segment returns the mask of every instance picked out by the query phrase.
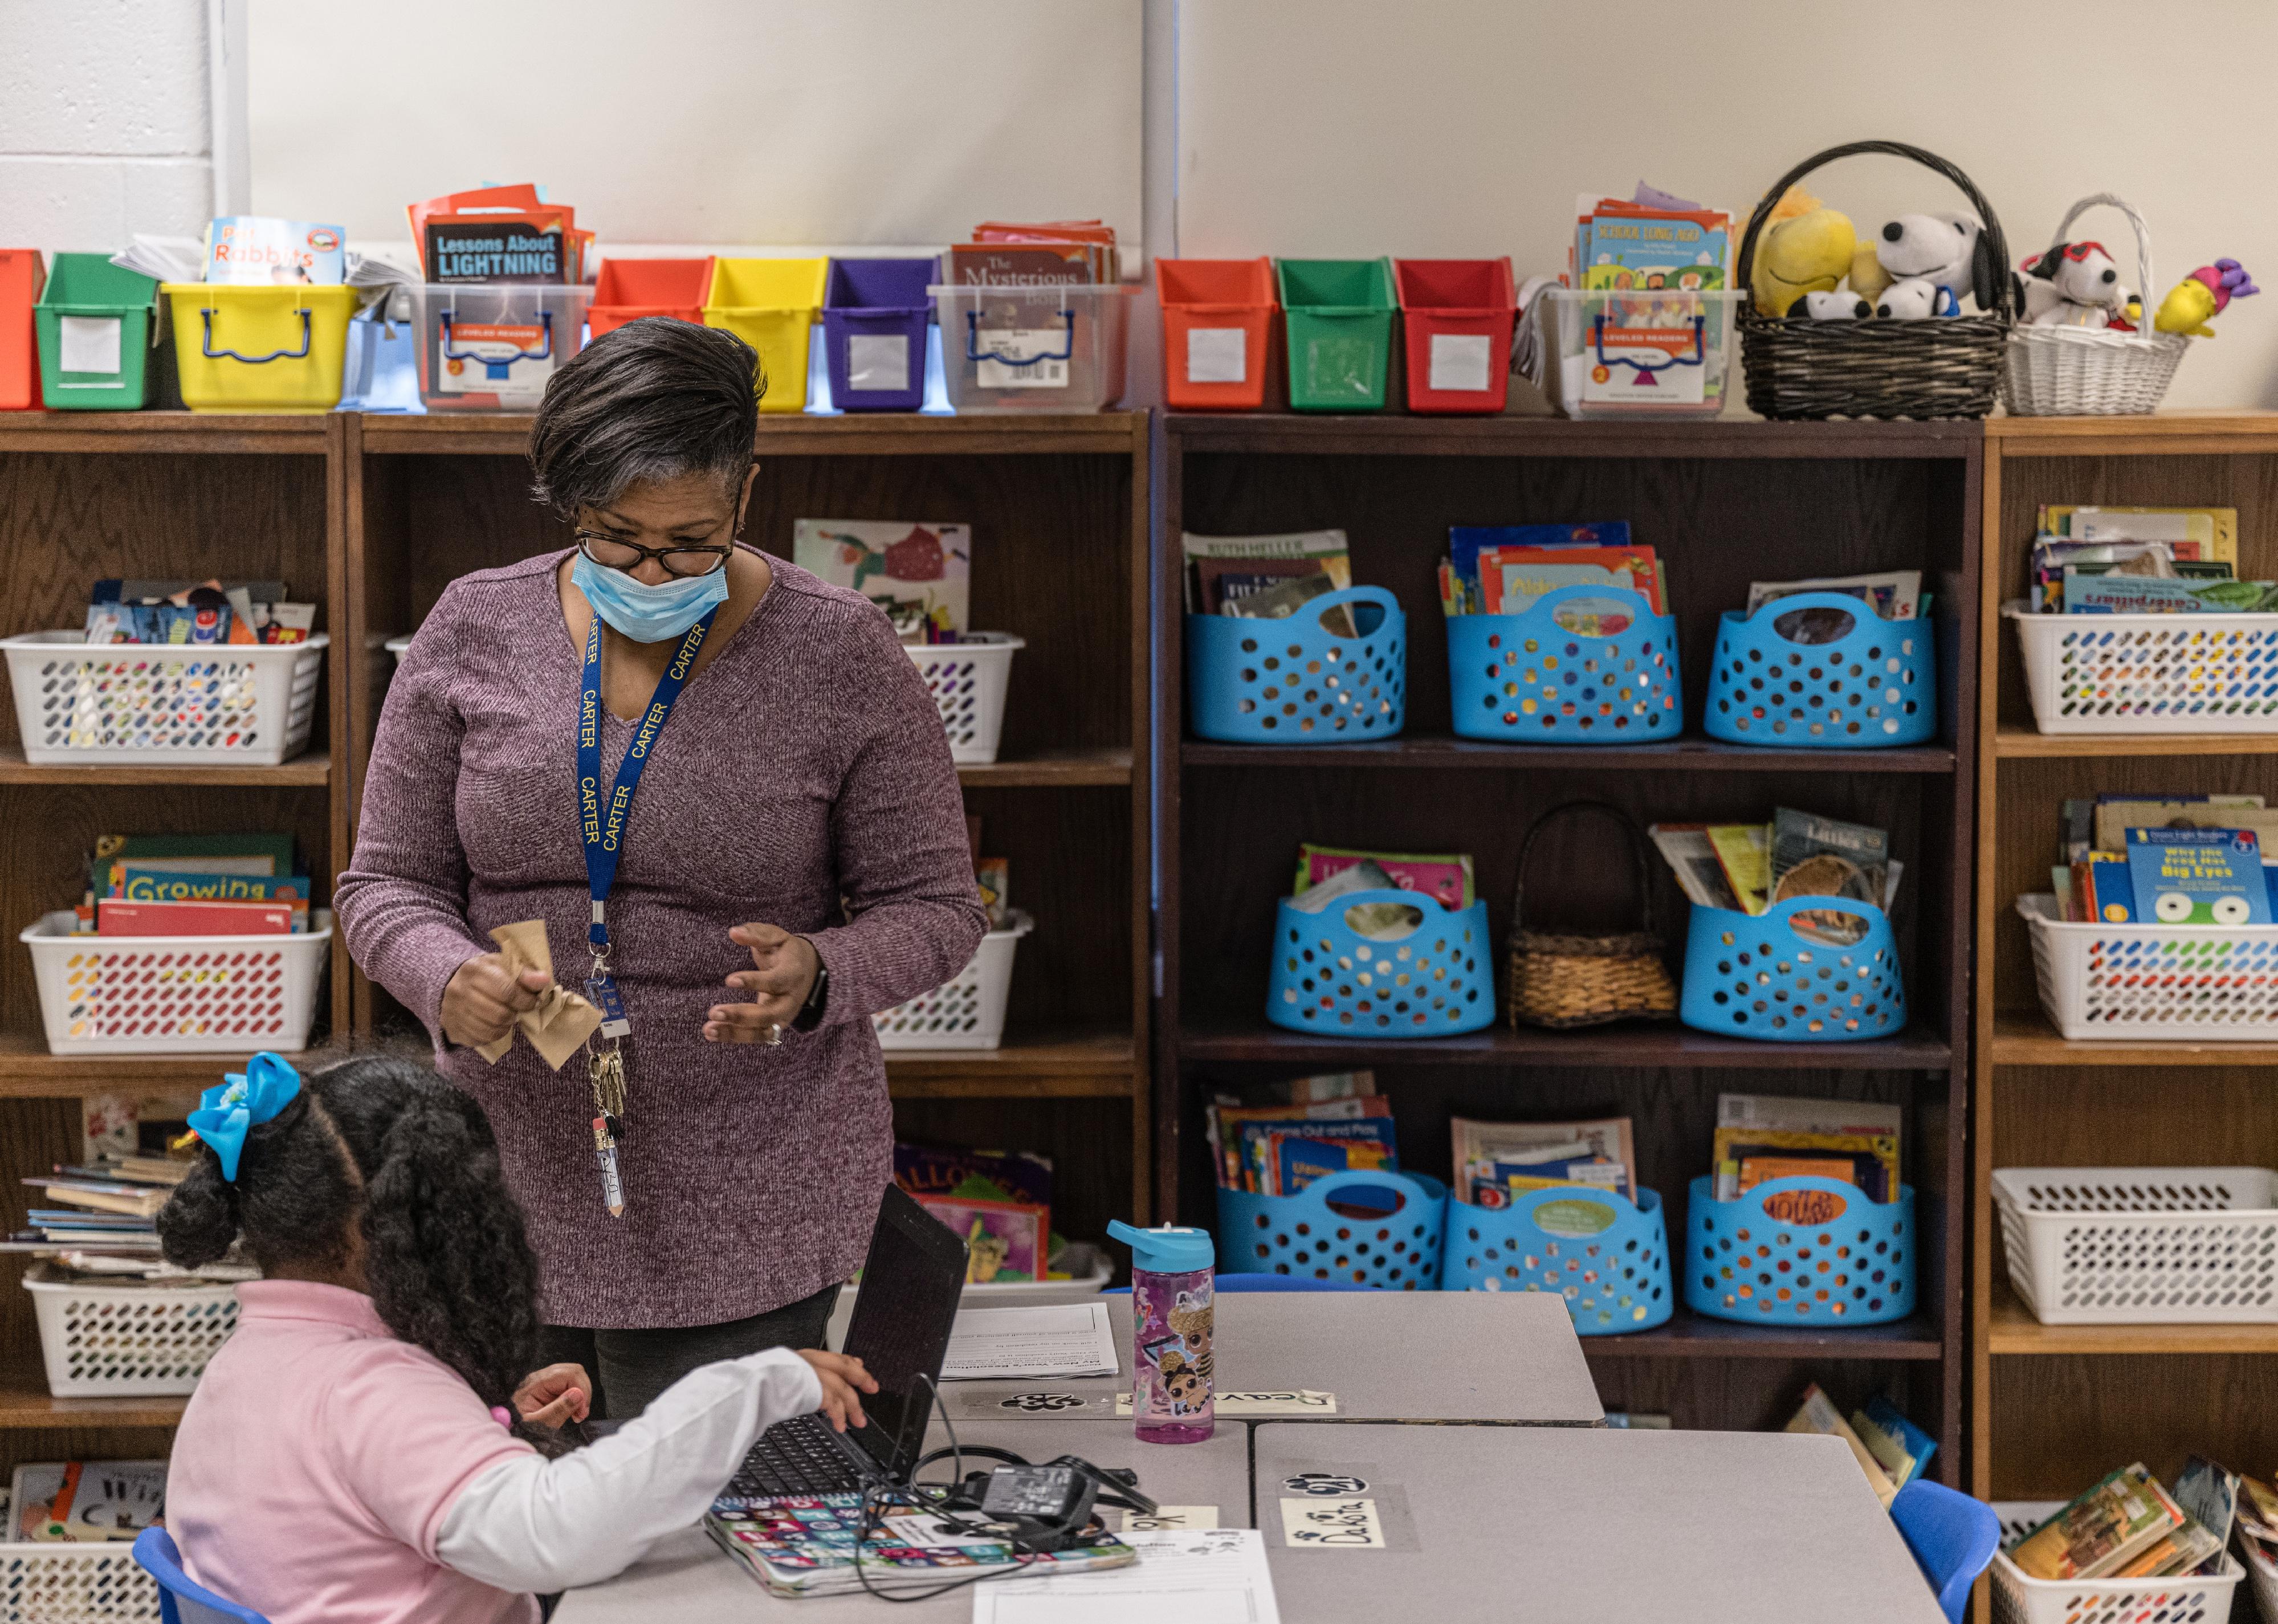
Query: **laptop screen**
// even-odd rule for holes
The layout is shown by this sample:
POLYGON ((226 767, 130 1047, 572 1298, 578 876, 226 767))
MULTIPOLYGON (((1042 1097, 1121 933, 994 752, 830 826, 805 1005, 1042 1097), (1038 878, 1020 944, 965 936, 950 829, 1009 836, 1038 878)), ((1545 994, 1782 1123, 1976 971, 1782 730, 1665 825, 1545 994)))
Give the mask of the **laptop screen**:
POLYGON ((921 1451, 933 1396, 930 1384, 938 1380, 967 1270, 965 1242, 897 1186, 888 1186, 882 1201, 843 1351, 861 1359, 879 1390, 861 1397, 869 1424, 846 1432, 890 1476, 899 1481, 921 1451))

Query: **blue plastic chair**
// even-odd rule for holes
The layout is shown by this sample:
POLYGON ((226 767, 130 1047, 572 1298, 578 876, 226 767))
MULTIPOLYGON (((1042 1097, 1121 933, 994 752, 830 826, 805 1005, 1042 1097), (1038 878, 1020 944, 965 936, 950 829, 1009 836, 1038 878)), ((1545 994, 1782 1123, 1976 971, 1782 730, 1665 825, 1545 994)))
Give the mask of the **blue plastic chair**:
POLYGON ((139 1533, 132 1548, 136 1562, 153 1576, 160 1590, 160 1611, 164 1624, 268 1624, 261 1614, 212 1593, 188 1578, 180 1566, 180 1552, 164 1529, 152 1526, 139 1533))
POLYGON ((1906 1484, 1893 1498, 1889 1513, 1937 1597, 1950 1624, 1961 1624, 1975 1580, 1990 1565, 2002 1536, 1999 1519, 1989 1505, 1933 1482, 1919 1478, 1906 1484))
MULTIPOLYGON (((1333 1292, 1362 1292, 1378 1289, 1349 1281, 1319 1279, 1315 1277, 1263 1273, 1227 1273, 1215 1276, 1214 1291, 1218 1294, 1333 1292)), ((1128 1286, 1111 1289, 1102 1294, 1128 1295, 1128 1286)))

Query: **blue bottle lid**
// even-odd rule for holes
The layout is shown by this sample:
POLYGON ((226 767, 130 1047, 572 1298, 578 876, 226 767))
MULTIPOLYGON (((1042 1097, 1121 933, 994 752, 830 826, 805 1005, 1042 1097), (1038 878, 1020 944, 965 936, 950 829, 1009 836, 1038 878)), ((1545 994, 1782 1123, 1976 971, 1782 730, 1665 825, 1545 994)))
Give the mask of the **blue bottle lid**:
POLYGON ((1189 1273, 1214 1268, 1214 1242, 1209 1231, 1198 1228, 1167 1226, 1143 1229, 1112 1219, 1107 1226, 1109 1235, 1128 1245, 1134 1252, 1134 1269, 1157 1273, 1189 1273))

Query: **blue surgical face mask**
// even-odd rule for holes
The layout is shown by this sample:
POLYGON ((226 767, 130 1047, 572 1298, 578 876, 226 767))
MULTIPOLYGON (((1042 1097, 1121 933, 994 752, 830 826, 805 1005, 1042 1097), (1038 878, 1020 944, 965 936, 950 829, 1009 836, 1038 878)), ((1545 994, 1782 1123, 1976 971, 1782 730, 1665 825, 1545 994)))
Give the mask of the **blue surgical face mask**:
POLYGON ((699 576, 673 578, 658 584, 644 583, 624 571, 595 565, 581 553, 574 560, 571 580, 605 623, 632 641, 649 644, 677 638, 730 596, 725 566, 699 576))

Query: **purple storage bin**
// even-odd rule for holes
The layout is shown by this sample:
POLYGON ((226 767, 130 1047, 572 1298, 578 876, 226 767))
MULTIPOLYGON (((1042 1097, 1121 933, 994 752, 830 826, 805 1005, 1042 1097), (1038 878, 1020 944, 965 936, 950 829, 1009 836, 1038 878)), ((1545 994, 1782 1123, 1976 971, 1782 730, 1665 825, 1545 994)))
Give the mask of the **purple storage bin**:
POLYGON ((939 279, 936 259, 833 259, 830 263, 822 313, 828 366, 834 405, 842 410, 918 410, 923 403, 926 371, 927 331, 934 303, 928 288, 939 279))

